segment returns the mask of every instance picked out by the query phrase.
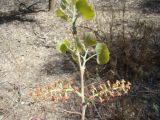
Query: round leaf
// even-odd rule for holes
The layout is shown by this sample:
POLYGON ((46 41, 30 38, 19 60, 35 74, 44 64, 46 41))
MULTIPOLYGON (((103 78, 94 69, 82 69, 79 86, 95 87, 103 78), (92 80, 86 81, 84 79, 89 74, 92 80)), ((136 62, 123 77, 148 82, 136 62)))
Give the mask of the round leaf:
POLYGON ((63 42, 67 47, 68 49, 70 46, 70 41, 67 39, 66 38, 63 42))
POLYGON ((67 21, 68 20, 68 16, 60 9, 57 9, 55 12, 57 16, 61 18, 62 19, 67 21))
POLYGON ((98 43, 96 46, 97 62, 99 64, 105 64, 109 62, 110 56, 109 50, 106 45, 107 44, 102 43, 98 43))
POLYGON ((96 44, 96 38, 94 34, 90 33, 86 33, 84 34, 82 39, 84 40, 84 44, 87 46, 95 46, 96 44))
POLYGON ((75 5, 78 0, 71 0, 73 2, 71 3, 75 5))
POLYGON ((67 40, 65 40, 58 45, 58 50, 62 53, 66 53, 67 49, 70 47, 70 43, 69 40, 65 39, 67 40))
POLYGON ((76 49, 80 52, 82 52, 85 48, 84 44, 82 42, 79 38, 76 38, 76 49))
POLYGON ((80 0, 76 3, 76 7, 79 12, 83 18, 87 20, 91 20, 95 15, 95 13, 92 7, 88 5, 87 1, 85 0, 80 0))
POLYGON ((65 44, 61 44, 59 48, 59 49, 61 53, 66 53, 67 49, 67 46, 65 44))
POLYGON ((78 64, 78 58, 75 52, 71 52, 71 56, 74 61, 78 64))

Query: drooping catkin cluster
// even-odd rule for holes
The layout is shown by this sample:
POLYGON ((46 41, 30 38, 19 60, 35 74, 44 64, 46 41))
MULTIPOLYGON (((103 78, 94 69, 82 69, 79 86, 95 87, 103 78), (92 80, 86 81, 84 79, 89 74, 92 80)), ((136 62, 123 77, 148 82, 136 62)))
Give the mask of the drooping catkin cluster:
POLYGON ((89 90, 90 92, 89 101, 96 100, 97 102, 97 100, 101 102, 107 101, 108 100, 112 97, 121 96, 124 94, 127 94, 130 89, 131 84, 130 82, 126 82, 124 79, 120 81, 118 80, 116 80, 116 82, 112 84, 111 83, 109 80, 105 83, 96 85, 92 85, 90 86, 90 90, 89 90))
MULTIPOLYGON (((29 93, 29 94, 35 101, 50 100, 55 102, 59 102, 60 101, 65 102, 71 98, 71 94, 75 94, 79 97, 81 98, 81 94, 80 90, 78 86, 73 85, 73 81, 71 80, 66 81, 58 80, 54 81, 54 82, 44 86, 35 88, 34 90, 29 93)), ((110 81, 105 82, 107 83, 92 84, 88 86, 88 95, 85 95, 85 98, 87 102, 97 101, 99 102, 103 102, 110 99, 110 98, 123 95, 123 94, 127 94, 130 89, 131 83, 124 80, 119 81, 117 79, 115 83, 111 83, 110 81)))

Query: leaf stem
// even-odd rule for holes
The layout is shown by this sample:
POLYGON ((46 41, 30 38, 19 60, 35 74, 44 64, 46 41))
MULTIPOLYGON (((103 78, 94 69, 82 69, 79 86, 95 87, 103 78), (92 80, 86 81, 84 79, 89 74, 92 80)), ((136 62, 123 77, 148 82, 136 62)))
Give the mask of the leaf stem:
POLYGON ((95 54, 86 59, 86 63, 87 62, 91 59, 97 55, 98 54, 95 54))
POLYGON ((73 32, 72 30, 73 37, 75 35, 77 35, 76 24, 77 18, 78 20, 79 15, 77 15, 76 8, 77 7, 73 6, 73 15, 72 24, 72 28, 73 32))
POLYGON ((85 67, 87 61, 86 60, 88 53, 88 49, 85 51, 85 55, 83 57, 83 65, 81 66, 85 67))

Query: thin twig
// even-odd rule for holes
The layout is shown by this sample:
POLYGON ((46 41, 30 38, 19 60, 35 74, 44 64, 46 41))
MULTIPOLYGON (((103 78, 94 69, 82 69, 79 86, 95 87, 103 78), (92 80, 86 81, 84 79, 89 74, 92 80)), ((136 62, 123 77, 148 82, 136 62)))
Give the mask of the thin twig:
POLYGON ((70 111, 63 109, 61 109, 62 111, 70 114, 76 114, 81 116, 82 114, 79 112, 74 111, 70 111))
POLYGON ((104 120, 103 119, 99 112, 98 111, 98 110, 94 102, 92 102, 92 103, 95 108, 98 115, 100 119, 100 120, 104 120))

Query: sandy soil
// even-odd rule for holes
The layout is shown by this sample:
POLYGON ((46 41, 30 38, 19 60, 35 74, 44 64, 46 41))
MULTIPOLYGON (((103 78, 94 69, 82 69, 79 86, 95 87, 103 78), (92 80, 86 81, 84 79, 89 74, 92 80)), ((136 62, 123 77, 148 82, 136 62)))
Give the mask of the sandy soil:
MULTIPOLYGON (((6 19, 0 20, 0 120, 29 120, 34 117, 38 117, 42 118, 46 120, 66 120, 66 114, 63 113, 63 105, 55 104, 51 101, 39 102, 35 103, 28 94, 31 91, 37 86, 46 84, 58 79, 64 80, 73 79, 78 75, 73 68, 72 64, 69 62, 68 58, 64 56, 59 54, 56 49, 56 43, 66 37, 71 36, 70 31, 70 26, 59 20, 53 13, 45 12, 39 12, 37 13, 31 13, 20 17, 24 19, 14 19, 4 20, 6 19)), ((126 11, 126 21, 133 22, 136 18, 132 19, 133 15, 138 17, 143 14, 143 19, 151 21, 155 23, 155 24, 159 24, 159 15, 155 14, 149 14, 137 13, 137 10, 126 11), (134 14, 130 14, 131 11, 134 14)), ((105 32, 105 28, 109 28, 110 18, 111 14, 106 13, 102 15, 105 19, 105 21, 99 17, 101 14, 97 17, 98 25, 102 25, 107 24, 103 27, 105 32)), ((117 12, 115 17, 115 21, 122 21, 122 12, 117 12)), ((70 106, 69 106, 72 111, 76 110, 70 106)))
POLYGON ((56 48, 56 43, 64 38, 68 36, 68 34, 63 32, 68 31, 69 27, 65 25, 62 21, 59 21, 52 13, 42 12, 41 13, 29 14, 26 16, 26 19, 31 18, 35 21, 33 22, 26 22, 28 21, 23 22, 15 20, 16 21, 7 22, 0 25, 0 64, 0 110, 1 116, 0 114, 0 119, 9 120, 28 120, 32 117, 37 116, 44 118, 45 116, 47 120, 52 119, 57 119, 62 117, 56 115, 52 109, 55 109, 54 106, 50 106, 51 103, 47 102, 46 104, 42 103, 32 104, 32 99, 28 95, 29 91, 32 91, 36 85, 41 85, 49 83, 55 80, 60 79, 65 80, 73 78, 73 72, 72 68, 68 62, 65 62, 63 55, 60 55, 55 48, 56 48), (47 113, 43 111, 43 107, 48 105, 52 112, 47 113), (70 70, 67 69, 67 65, 70 70), (67 70, 65 70, 64 65, 66 68, 67 70))

